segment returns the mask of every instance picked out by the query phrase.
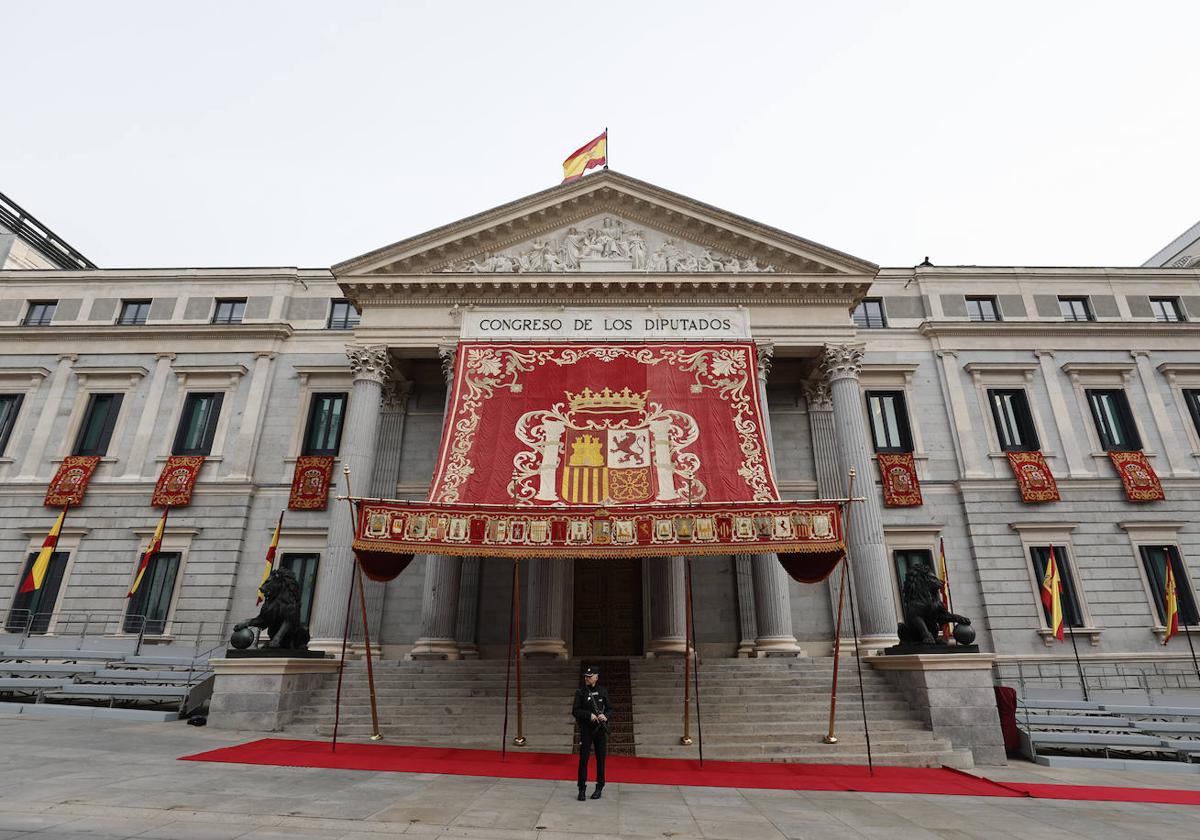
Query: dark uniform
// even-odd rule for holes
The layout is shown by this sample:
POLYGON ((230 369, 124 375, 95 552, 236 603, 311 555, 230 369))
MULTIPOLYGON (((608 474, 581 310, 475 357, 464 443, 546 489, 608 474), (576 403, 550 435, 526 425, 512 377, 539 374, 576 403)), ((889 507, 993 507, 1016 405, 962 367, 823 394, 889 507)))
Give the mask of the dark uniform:
POLYGON ((596 788, 593 798, 598 798, 605 783, 605 762, 607 742, 607 724, 591 721, 592 714, 604 714, 611 722, 612 716, 612 708, 607 691, 603 686, 590 687, 585 684, 575 691, 572 713, 579 724, 581 739, 578 775, 578 784, 581 800, 586 786, 587 768, 590 753, 594 749, 596 756, 596 788))

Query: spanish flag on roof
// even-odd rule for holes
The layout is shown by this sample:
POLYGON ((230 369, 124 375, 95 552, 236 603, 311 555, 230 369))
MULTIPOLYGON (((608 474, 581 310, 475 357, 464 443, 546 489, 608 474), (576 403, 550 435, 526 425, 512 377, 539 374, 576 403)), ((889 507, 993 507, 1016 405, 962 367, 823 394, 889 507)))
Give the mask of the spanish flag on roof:
POLYGON ((607 150, 607 128, 603 133, 572 153, 563 163, 564 178, 562 184, 581 179, 586 171, 597 166, 607 166, 606 154, 607 150))

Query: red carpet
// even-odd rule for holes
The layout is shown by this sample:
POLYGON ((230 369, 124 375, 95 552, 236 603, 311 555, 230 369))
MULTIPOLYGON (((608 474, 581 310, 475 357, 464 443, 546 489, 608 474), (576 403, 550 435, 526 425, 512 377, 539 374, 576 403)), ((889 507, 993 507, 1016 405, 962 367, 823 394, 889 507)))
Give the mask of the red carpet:
MULTIPOLYGON (((1200 805, 1200 791, 1011 783, 1000 783, 949 768, 877 767, 872 777, 865 766, 706 761, 702 769, 696 760, 642 758, 610 756, 606 768, 607 781, 642 784, 798 790, 1042 798, 1200 805)), ((574 780, 578 759, 573 755, 530 752, 509 752, 503 761, 499 751, 372 744, 341 743, 333 753, 328 742, 269 738, 183 757, 187 760, 263 765, 555 780, 574 780)))

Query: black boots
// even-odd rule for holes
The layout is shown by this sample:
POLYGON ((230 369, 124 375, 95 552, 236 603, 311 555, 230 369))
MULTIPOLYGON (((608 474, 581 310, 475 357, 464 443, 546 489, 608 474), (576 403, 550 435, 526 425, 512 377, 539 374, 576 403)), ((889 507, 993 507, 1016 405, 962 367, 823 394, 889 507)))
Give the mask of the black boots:
POLYGON ((578 792, 577 801, 586 801, 586 789, 583 785, 578 788, 578 792))
POLYGON ((595 789, 590 798, 594 800, 597 800, 601 798, 602 794, 603 785, 598 785, 595 789))

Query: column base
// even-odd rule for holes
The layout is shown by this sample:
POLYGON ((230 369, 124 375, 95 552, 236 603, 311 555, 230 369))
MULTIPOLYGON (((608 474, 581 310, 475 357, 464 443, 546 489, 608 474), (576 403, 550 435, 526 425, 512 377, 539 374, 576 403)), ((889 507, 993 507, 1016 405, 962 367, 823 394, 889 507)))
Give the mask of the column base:
MULTIPOLYGON (((881 653, 883 650, 899 643, 899 637, 895 634, 863 635, 860 640, 860 645, 863 655, 875 655, 881 653)), ((851 639, 851 649, 853 644, 851 639)))
POLYGON ((569 659, 566 643, 561 639, 531 639, 524 642, 521 648, 521 655, 527 659, 569 659))
POLYGON ((735 655, 736 658, 753 658, 755 654, 755 645, 753 640, 742 640, 737 649, 735 655))
MULTIPOLYGON (((340 659, 342 652, 342 639, 311 639, 308 645, 309 650, 319 650, 336 659, 340 659)), ((362 657, 364 647, 360 642, 356 650, 354 642, 348 642, 346 646, 346 660, 355 660, 362 657)))
POLYGON ((414 643, 413 647, 404 658, 409 661, 440 660, 457 660, 461 659, 461 652, 455 639, 447 639, 421 638, 414 643))
POLYGON ((646 658, 665 657, 684 657, 688 652, 688 647, 684 638, 675 639, 667 638, 653 640, 647 645, 646 658))
POLYGON ((759 658, 774 656, 786 656, 797 657, 807 655, 805 650, 797 643, 794 637, 782 637, 778 638, 760 638, 755 640, 753 656, 759 658))
POLYGON ((462 660, 478 660, 480 656, 479 650, 475 644, 459 643, 459 655, 462 660))

